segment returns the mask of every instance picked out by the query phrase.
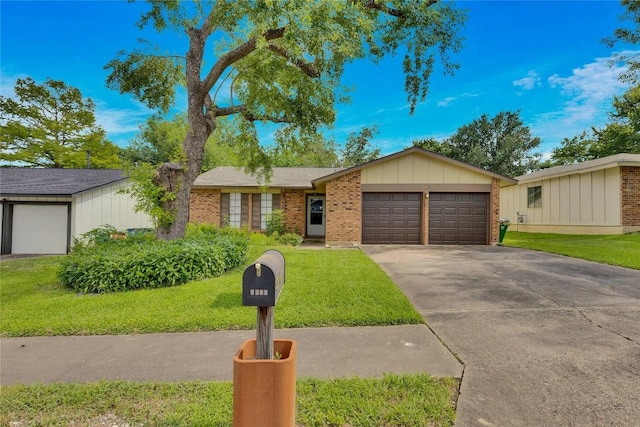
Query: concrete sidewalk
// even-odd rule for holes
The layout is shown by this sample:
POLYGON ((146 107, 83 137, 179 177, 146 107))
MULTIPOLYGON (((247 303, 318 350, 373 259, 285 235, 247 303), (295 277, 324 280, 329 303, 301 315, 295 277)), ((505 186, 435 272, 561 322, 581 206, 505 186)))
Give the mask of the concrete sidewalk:
MULTIPOLYGON (((216 332, 105 336, 0 338, 0 381, 1 385, 62 382, 90 382, 102 380, 120 380, 143 381, 232 380, 234 354, 245 340, 255 338, 255 331, 226 331, 216 332)), ((275 337, 296 340, 298 349, 297 376, 327 378, 356 376, 365 377, 378 377, 386 373, 426 373, 436 376, 450 376, 461 378, 464 366, 445 348, 425 325, 408 325, 402 326, 340 328, 314 328, 275 330, 275 337)))

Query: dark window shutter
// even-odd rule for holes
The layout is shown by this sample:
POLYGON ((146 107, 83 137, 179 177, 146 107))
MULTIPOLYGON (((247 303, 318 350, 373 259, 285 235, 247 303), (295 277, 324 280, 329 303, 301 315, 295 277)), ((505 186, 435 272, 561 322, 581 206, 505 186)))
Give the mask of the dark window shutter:
POLYGON ((261 230, 261 194, 257 193, 252 193, 252 230, 261 230))
POLYGON ((242 193, 241 196, 241 225, 247 225, 249 220, 249 194, 247 193, 242 193))
POLYGON ((281 209, 280 204, 280 194, 273 194, 272 197, 272 210, 274 210, 281 209))
POLYGON ((230 212, 230 197, 229 193, 222 193, 221 195, 221 199, 220 222, 220 226, 224 226, 225 225, 225 221, 228 221, 229 216, 230 212))

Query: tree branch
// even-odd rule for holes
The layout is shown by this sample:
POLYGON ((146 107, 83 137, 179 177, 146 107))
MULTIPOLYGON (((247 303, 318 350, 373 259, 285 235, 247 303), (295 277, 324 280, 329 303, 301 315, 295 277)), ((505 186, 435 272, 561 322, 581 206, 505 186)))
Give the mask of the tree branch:
MULTIPOLYGON (((236 48, 221 56, 208 73, 203 82, 203 89, 208 93, 227 67, 244 58, 254 51, 255 51, 257 43, 257 39, 254 37, 236 48)), ((285 31, 284 27, 268 30, 262 36, 268 41, 283 37, 285 31)))
MULTIPOLYGON (((400 9, 395 9, 388 6, 379 0, 353 0, 353 4, 360 2, 365 8, 372 9, 379 11, 388 15, 393 16, 399 18, 406 18, 406 12, 400 9)), ((438 2, 440 0, 427 0, 428 7, 438 2)))
POLYGON ((269 50, 283 57, 295 65, 309 77, 314 78, 320 77, 320 73, 314 64, 306 62, 300 59, 295 58, 285 49, 279 46, 274 43, 269 43, 268 46, 269 50))
POLYGON ((222 117, 237 114, 241 114, 247 121, 269 121, 275 123, 290 123, 291 121, 286 115, 280 116, 257 115, 249 111, 245 105, 236 105, 238 106, 220 107, 215 107, 210 111, 207 114, 212 117, 222 117))

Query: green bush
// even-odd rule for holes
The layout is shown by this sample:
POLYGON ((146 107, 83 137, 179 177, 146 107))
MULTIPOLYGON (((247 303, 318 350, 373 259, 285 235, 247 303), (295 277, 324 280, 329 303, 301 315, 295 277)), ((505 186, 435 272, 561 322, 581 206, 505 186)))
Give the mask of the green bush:
POLYGON ((197 230, 188 237, 172 241, 152 240, 142 237, 119 240, 110 244, 87 247, 66 257, 62 261, 58 276, 64 286, 80 293, 104 293, 149 288, 156 288, 180 285, 189 281, 215 277, 244 263, 247 251, 247 237, 245 233, 231 232, 221 229, 217 231, 205 230, 197 230))
POLYGON ((283 244, 293 246, 297 246, 301 244, 303 240, 303 237, 295 233, 286 233, 277 237, 277 241, 283 244))
POLYGON ((154 229, 133 229, 126 232, 117 230, 116 228, 108 224, 104 224, 99 227, 82 234, 80 238, 75 238, 72 250, 75 253, 97 245, 127 245, 147 243, 157 240, 154 229))
POLYGON ((285 217, 284 213, 281 209, 276 209, 266 216, 265 223, 266 221, 266 232, 267 236, 272 236, 273 234, 277 234, 281 236, 287 232, 285 217))

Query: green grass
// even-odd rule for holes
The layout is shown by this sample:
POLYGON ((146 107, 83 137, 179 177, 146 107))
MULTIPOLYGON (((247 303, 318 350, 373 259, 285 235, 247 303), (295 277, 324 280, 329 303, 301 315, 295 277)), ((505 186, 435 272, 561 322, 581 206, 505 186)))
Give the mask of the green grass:
POLYGON ((504 241, 505 246, 517 247, 548 252, 613 265, 636 269, 640 269, 640 233, 633 233, 621 235, 576 235, 529 233, 507 231, 504 241))
MULTIPOLYGON (((221 277, 167 288, 95 295, 79 295, 63 288, 55 278, 60 257, 44 257, 0 262, 0 330, 3 336, 83 335, 255 329, 256 308, 242 306, 241 292, 243 267, 221 277)), ((378 266, 359 250, 312 250, 281 246, 276 248, 284 253, 286 261, 286 281, 275 310, 275 324, 276 328, 410 324, 421 323, 422 319, 399 289, 378 266)), ((267 247, 255 245, 250 248, 248 261, 252 263, 267 247)))
MULTIPOLYGON (((232 426, 232 382, 144 383, 120 382, 101 382, 88 384, 60 384, 1 387, 0 425, 28 425, 51 426, 87 425, 107 414, 118 420, 117 424, 164 426, 232 426)), ((435 379, 425 375, 390 375, 380 379, 365 379, 355 378, 330 380, 302 379, 297 380, 296 400, 297 408, 296 425, 301 426, 348 426, 352 427, 395 426, 452 426, 455 418, 454 404, 457 387, 457 381, 449 378, 435 379)))

